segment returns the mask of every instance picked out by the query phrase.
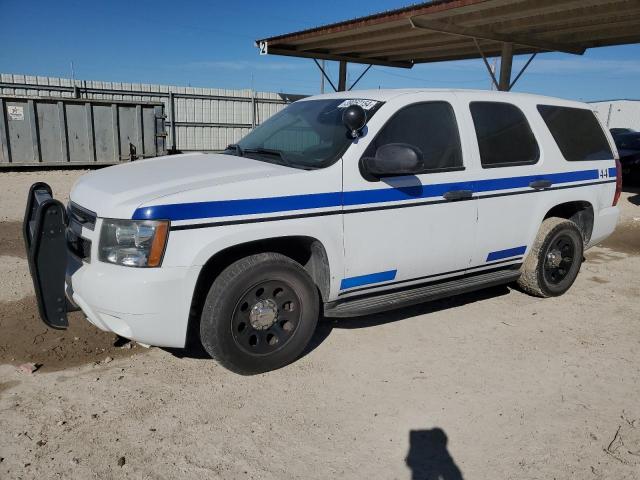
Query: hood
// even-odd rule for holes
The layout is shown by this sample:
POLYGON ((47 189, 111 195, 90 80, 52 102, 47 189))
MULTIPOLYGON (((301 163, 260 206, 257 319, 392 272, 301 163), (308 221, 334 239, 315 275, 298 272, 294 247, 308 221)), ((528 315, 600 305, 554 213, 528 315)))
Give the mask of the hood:
POLYGON ((284 166, 266 163, 248 158, 222 154, 192 153, 160 157, 123 164, 94 171, 82 176, 73 187, 70 197, 73 202, 95 212, 99 217, 130 218, 137 207, 165 196, 174 195, 181 192, 206 189, 213 187, 264 178, 291 175, 305 171, 284 166))

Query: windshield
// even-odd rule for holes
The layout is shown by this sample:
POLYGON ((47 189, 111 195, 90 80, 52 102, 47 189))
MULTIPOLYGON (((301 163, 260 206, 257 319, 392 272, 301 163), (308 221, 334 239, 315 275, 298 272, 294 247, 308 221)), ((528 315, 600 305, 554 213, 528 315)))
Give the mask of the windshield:
POLYGON ((236 144, 229 146, 226 152, 230 154, 245 156, 273 163, 278 163, 297 168, 312 169, 325 167, 335 162, 344 152, 353 140, 342 121, 342 114, 345 108, 355 103, 361 105, 367 113, 367 121, 375 112, 382 103, 372 100, 348 99, 298 101, 290 105, 264 122, 236 144))

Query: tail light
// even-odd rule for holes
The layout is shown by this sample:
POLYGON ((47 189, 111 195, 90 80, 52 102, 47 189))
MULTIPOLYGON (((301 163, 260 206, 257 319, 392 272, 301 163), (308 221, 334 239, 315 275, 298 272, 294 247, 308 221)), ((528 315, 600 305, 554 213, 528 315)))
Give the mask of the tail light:
POLYGON ((618 158, 615 159, 616 165, 616 188, 613 200, 612 206, 616 206, 620 197, 622 189, 622 169, 621 164, 618 158))

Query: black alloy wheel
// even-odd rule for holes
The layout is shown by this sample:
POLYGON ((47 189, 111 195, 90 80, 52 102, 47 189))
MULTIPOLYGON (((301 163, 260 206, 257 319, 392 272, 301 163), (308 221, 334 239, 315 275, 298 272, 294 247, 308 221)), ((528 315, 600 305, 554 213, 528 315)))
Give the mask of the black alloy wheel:
POLYGON ((575 259, 575 247, 573 239, 566 235, 560 235, 548 246, 545 257, 544 270, 545 279, 548 283, 556 285, 563 281, 571 270, 575 259))
POLYGON ((236 303, 232 319, 232 327, 233 337, 238 346, 250 354, 257 355, 272 353, 284 347, 293 336, 300 322, 300 299, 290 285, 283 281, 274 280, 258 283, 246 291, 236 303))
POLYGON ((312 338, 319 317, 320 303, 318 288, 303 266, 287 256, 272 251, 252 255, 239 259, 224 269, 212 283, 200 316, 200 340, 206 351, 225 368, 240 374, 249 375, 277 369, 297 359, 312 338))

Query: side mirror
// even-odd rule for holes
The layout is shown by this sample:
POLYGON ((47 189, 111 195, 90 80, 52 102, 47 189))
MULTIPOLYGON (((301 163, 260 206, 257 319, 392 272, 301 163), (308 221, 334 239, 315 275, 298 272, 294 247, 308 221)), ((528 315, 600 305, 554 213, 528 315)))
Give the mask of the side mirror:
POLYGON ((367 115, 365 110, 359 105, 354 104, 345 109, 342 116, 342 121, 350 133, 353 138, 357 138, 367 122, 367 115))
POLYGON ((397 143, 383 145, 376 150, 375 157, 363 157, 363 166, 366 171, 373 176, 378 178, 383 177, 409 175, 413 175, 424 171, 424 164, 422 152, 417 148, 409 144, 397 143))

